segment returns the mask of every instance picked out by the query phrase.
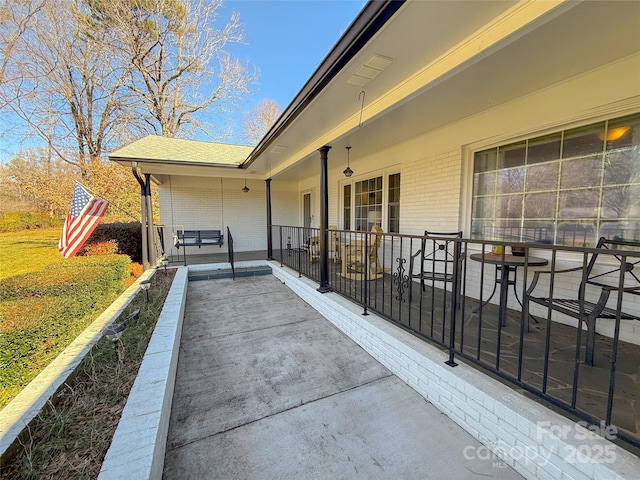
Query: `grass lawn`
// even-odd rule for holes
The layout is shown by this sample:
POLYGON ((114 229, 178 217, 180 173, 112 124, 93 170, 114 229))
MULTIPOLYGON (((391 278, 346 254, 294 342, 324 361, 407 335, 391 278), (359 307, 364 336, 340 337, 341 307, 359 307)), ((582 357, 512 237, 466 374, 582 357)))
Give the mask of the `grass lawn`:
POLYGON ((15 232, 0 233, 0 280, 20 274, 42 270, 48 265, 60 260, 62 256, 57 249, 57 243, 61 233, 61 228, 52 228, 48 229, 26 230, 15 232))
POLYGON ((56 248, 61 228, 25 230, 0 234, 0 251, 2 255, 0 273, 0 378, 0 409, 6 404, 84 330, 127 287, 130 280, 130 258, 124 255, 109 255, 76 257, 65 260, 56 248))

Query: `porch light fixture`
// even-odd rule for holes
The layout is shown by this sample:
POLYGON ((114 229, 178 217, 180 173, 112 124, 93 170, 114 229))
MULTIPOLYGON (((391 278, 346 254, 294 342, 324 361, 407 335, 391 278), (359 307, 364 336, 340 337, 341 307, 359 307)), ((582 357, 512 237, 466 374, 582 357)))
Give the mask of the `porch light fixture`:
POLYGON ((347 151, 347 167, 343 172, 346 177, 351 177, 354 172, 350 169, 349 164, 349 159, 350 161, 349 155, 351 147, 350 146, 346 146, 348 147, 345 147, 347 151))
POLYGON ((243 189, 242 187, 242 191, 245 193, 248 193, 250 191, 249 186, 248 188, 246 184, 246 180, 245 178, 245 183, 243 189))

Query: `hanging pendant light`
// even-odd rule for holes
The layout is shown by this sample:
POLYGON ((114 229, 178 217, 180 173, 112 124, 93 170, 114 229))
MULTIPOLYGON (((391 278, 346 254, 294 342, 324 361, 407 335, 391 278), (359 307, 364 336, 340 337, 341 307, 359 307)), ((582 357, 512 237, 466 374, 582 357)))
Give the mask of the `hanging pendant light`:
POLYGON ((247 188, 246 182, 246 178, 244 181, 244 188, 243 186, 242 190, 244 193, 248 193, 250 190, 248 186, 247 188))
POLYGON ((349 155, 351 147, 350 146, 346 146, 348 147, 345 147, 347 151, 347 167, 343 172, 346 177, 351 177, 354 172, 350 169, 349 164, 349 159, 350 161, 349 155))

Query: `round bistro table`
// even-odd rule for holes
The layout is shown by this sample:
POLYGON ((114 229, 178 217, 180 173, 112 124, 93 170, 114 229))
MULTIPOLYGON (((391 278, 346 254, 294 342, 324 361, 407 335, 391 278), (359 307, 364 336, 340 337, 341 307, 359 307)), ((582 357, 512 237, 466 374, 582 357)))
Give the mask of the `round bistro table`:
POLYGON ((513 285, 514 293, 518 302, 522 308, 522 303, 518 297, 516 289, 517 268, 526 266, 533 267, 544 266, 548 264, 548 260, 539 257, 531 256, 516 256, 508 254, 477 253, 469 255, 472 260, 482 263, 494 265, 496 267, 494 288, 491 295, 478 309, 484 307, 493 297, 495 293, 497 284, 500 284, 499 318, 502 326, 506 326, 507 299, 508 293, 508 286, 513 285), (509 278, 512 271, 514 272, 513 279, 509 278), (500 276, 498 276, 498 270, 500 270, 500 276))

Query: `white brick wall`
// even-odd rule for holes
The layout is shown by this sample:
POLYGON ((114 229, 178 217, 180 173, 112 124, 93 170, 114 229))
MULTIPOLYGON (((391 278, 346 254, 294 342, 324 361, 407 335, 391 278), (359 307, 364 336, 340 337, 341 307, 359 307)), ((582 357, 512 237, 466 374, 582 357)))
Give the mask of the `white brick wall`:
MULTIPOLYGON (((421 395, 489 448, 493 454, 514 468, 526 478, 535 479, 611 479, 636 478, 640 468, 640 459, 604 438, 588 434, 587 430, 462 363, 453 369, 444 363, 447 358, 444 353, 374 315, 363 317, 361 308, 336 294, 319 294, 316 284, 271 261, 273 274, 326 318, 421 395)), ((465 450, 466 455, 481 454, 481 452, 465 450)))
MULTIPOLYGON (((243 251, 266 250, 266 185, 264 181, 246 181, 250 191, 243 193, 244 180, 213 177, 186 177, 174 176, 159 187, 161 223, 165 225, 175 225, 174 231, 182 226, 186 229, 220 229, 226 237, 226 228, 229 227, 233 236, 235 251, 243 251)), ((289 224, 292 217, 297 218, 299 204, 297 186, 286 182, 279 182, 274 180, 271 184, 272 208, 272 220, 274 224, 289 224)), ((200 249, 197 253, 215 253, 221 250, 217 245, 200 249)), ((166 247, 172 245, 171 232, 169 227, 165 241, 166 247)), ((177 255, 177 250, 173 247, 170 253, 177 255)), ((190 247, 191 252, 196 247, 190 247)))
POLYGON ((447 152, 428 156, 419 156, 414 159, 408 159, 402 164, 400 214, 402 233, 423 235, 424 230, 445 232, 459 230, 461 166, 461 148, 447 152))

